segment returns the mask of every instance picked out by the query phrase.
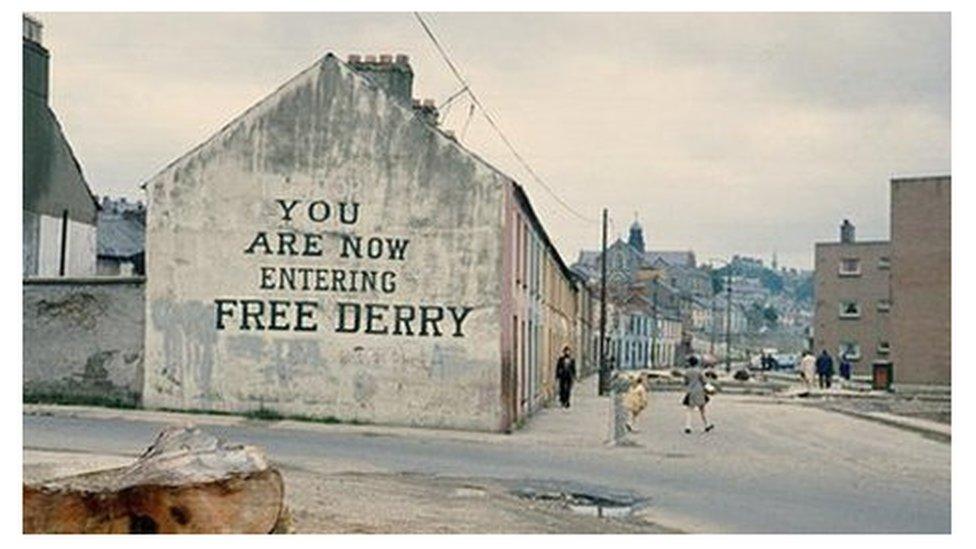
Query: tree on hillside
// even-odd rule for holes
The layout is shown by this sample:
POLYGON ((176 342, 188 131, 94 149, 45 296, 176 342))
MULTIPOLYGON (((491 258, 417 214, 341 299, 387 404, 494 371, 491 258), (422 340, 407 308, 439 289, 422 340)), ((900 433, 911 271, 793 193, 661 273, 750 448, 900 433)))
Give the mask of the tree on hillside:
POLYGON ((768 289, 774 294, 778 294, 782 292, 784 287, 783 277, 777 272, 770 269, 763 269, 759 274, 760 281, 764 287, 768 289))
POLYGON ((814 288, 812 275, 808 275, 803 277, 796 287, 794 294, 794 299, 798 301, 812 302, 814 298, 814 288))

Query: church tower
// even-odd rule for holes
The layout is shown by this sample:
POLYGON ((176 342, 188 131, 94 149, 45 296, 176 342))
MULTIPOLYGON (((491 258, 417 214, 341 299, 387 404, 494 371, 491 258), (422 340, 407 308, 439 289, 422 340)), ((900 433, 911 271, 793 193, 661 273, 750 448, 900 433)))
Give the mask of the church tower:
POLYGON ((642 228, 637 219, 637 216, 635 212, 635 219, 630 228, 630 232, 628 242, 628 244, 643 255, 645 252, 645 245, 642 228))

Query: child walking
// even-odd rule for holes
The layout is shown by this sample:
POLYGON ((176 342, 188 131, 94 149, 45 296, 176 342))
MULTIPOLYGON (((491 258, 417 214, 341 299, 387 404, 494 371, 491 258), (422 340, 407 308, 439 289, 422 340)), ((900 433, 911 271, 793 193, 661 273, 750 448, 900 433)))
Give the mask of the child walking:
POLYGON ((708 432, 715 428, 707 419, 705 409, 709 399, 705 387, 707 381, 700 367, 699 359, 693 355, 688 358, 688 367, 684 372, 684 381, 686 393, 682 402, 686 409, 686 420, 684 432, 688 434, 692 433, 692 417, 696 408, 698 409, 704 426, 704 432, 708 432))

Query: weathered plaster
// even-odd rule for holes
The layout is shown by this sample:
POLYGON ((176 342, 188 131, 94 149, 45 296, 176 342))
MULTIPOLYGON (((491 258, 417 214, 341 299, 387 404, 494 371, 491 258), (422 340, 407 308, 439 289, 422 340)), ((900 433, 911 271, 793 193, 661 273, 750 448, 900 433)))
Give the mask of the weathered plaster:
POLYGON ((147 223, 147 313, 145 399, 146 406, 246 411, 264 407, 283 413, 374 422, 494 430, 502 424, 500 386, 500 307, 502 195, 508 180, 330 55, 296 77, 147 183, 150 204, 147 223), (432 304, 473 308, 464 321, 464 337, 428 337, 335 333, 335 308, 338 301, 391 304, 432 304), (309 299, 317 302, 317 332, 242 330, 236 325, 216 330, 214 299, 309 299), (394 293, 274 290, 261 290, 260 266, 286 266, 396 271, 396 289, 394 293), (322 257, 245 255, 258 230, 321 234, 322 257), (346 235, 410 239, 404 260, 340 258, 338 252, 346 235), (333 217, 319 224, 300 209, 286 222, 275 199, 360 203, 357 222, 346 226, 333 217))
POLYGON ((142 279, 36 279, 25 281, 23 288, 24 395, 27 400, 106 402, 121 405, 137 405, 142 389, 142 374, 144 331, 144 291, 142 279))

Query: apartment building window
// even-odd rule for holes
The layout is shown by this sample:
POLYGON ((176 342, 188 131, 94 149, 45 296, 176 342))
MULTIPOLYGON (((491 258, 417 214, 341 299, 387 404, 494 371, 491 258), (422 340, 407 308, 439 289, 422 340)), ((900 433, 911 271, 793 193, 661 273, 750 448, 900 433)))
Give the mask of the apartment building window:
POLYGON ((855 361, 861 359, 860 347, 857 342, 847 341, 840 343, 838 351, 838 358, 842 358, 846 356, 848 360, 855 361))
POLYGON ((879 258, 878 263, 878 270, 890 270, 890 257, 884 256, 879 258))
POLYGON ((890 343, 887 341, 879 341, 877 348, 877 353, 880 355, 888 355, 890 351, 890 343))
POLYGON ((855 319, 860 318, 861 312, 859 304, 855 301, 841 301, 839 315, 843 319, 855 319))
POLYGON ((861 272, 860 267, 860 259, 856 258, 844 258, 840 260, 839 272, 840 276, 860 276, 861 272))
POLYGON ((891 301, 888 299, 879 299, 877 303, 877 311, 885 313, 891 311, 891 301))

